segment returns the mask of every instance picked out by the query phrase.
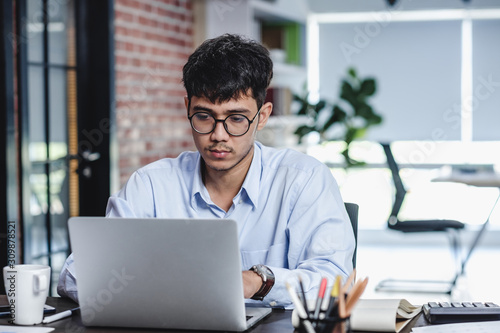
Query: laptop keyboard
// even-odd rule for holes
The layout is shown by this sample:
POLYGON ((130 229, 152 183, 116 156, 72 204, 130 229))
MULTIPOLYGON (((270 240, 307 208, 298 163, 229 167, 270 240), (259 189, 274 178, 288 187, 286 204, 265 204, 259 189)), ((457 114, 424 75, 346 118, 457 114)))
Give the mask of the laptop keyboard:
POLYGON ((430 302, 423 305, 423 310, 427 320, 432 324, 439 323, 468 322, 494 320, 500 320, 500 306, 491 302, 430 302))

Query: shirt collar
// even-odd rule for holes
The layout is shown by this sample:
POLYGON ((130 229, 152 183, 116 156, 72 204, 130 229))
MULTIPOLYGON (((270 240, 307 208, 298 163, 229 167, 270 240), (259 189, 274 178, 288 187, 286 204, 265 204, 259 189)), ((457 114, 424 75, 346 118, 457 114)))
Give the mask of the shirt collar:
POLYGON ((209 203, 210 199, 207 191, 204 185, 202 180, 201 165, 201 156, 198 152, 197 157, 195 172, 193 176, 193 183, 191 197, 191 201, 192 207, 195 207, 196 203, 198 197, 207 203, 209 203))
POLYGON ((261 147, 259 143, 254 143, 254 152, 253 159, 242 186, 242 191, 245 191, 247 195, 254 207, 257 207, 258 203, 258 198, 260 186, 262 175, 262 156, 261 147))
MULTIPOLYGON (((254 207, 257 207, 258 197, 262 175, 262 159, 261 161, 262 153, 260 144, 254 142, 254 152, 252 162, 242 186, 241 192, 245 192, 254 207)), ((211 203, 211 201, 207 190, 202 180, 201 169, 201 156, 198 152, 198 158, 196 162, 196 166, 191 196, 191 200, 193 205, 195 204, 197 195, 207 203, 211 203)))

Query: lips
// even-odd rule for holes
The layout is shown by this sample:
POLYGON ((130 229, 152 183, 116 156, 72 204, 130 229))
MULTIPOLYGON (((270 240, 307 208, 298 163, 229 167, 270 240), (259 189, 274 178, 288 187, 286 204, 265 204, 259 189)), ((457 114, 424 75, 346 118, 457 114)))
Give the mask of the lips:
POLYGON ((209 146, 204 149, 208 154, 210 156, 213 158, 218 159, 223 159, 229 155, 234 151, 231 147, 227 146, 224 144, 219 142, 210 146, 209 146))
POLYGON ((229 151, 221 150, 209 150, 210 154, 214 157, 219 159, 224 158, 230 154, 230 152, 229 151))

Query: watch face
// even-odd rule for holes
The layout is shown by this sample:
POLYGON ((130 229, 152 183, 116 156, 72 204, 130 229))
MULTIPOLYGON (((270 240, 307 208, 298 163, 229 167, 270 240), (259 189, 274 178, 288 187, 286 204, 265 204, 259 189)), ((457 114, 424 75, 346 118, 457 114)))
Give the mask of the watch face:
POLYGON ((275 277, 274 274, 271 269, 270 270, 267 266, 260 264, 252 266, 251 270, 255 272, 259 275, 260 275, 263 281, 262 287, 261 288, 252 298, 252 299, 259 300, 263 300, 263 299, 269 292, 273 286, 275 281, 275 277))
POLYGON ((265 265, 261 265, 259 268, 267 275, 271 275, 272 276, 274 275, 272 271, 266 266, 265 265))
POLYGON ((255 266, 255 271, 259 273, 259 275, 261 274, 265 276, 265 280, 270 279, 274 279, 274 274, 271 269, 264 265, 260 264, 255 266))

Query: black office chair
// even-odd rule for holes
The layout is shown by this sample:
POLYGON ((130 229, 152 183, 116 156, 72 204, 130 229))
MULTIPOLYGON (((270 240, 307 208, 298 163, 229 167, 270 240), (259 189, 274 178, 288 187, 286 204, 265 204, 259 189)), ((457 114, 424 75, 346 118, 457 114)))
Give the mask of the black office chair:
POLYGON ((357 246, 358 223, 358 215, 359 207, 357 204, 353 203, 349 203, 345 202, 345 207, 352 225, 353 230, 355 239, 355 249, 353 255, 352 262, 353 260, 353 268, 357 267, 356 266, 357 246))
POLYGON ((456 275, 452 280, 448 281, 414 280, 403 280, 387 279, 380 282, 375 289, 376 291, 403 292, 415 292, 451 294, 452 290, 456 283, 458 278, 463 272, 460 268, 460 262, 461 248, 459 231, 464 228, 464 223, 455 220, 441 219, 411 220, 399 220, 398 215, 407 192, 400 176, 399 169, 391 150, 390 144, 386 143, 381 143, 387 158, 387 163, 392 175, 393 180, 395 187, 395 198, 390 216, 388 220, 388 228, 397 231, 405 233, 428 232, 445 232, 449 237, 450 243, 455 262, 457 266, 456 275))

